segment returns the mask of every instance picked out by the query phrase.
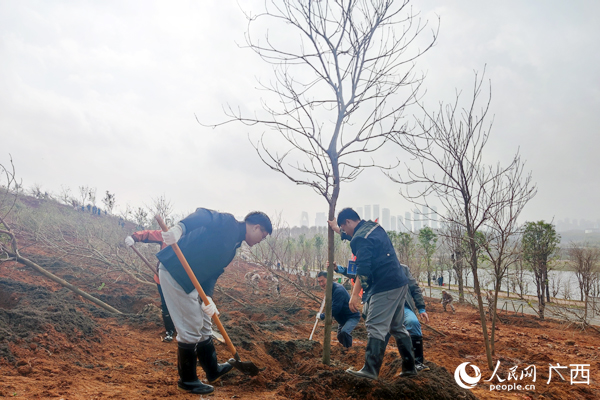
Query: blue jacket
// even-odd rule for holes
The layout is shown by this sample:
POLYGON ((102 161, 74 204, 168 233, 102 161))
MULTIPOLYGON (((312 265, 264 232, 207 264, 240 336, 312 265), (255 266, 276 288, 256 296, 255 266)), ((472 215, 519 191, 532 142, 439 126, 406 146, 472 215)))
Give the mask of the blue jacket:
MULTIPOLYGON (((408 279, 397 257, 391 241, 383 228, 378 224, 374 222, 361 220, 355 228, 350 244, 352 251, 356 256, 357 273, 364 291, 363 298, 363 302, 367 302, 372 295, 378 293, 396 289, 408 284, 408 279)), ((342 235, 343 240, 348 235, 342 235)))
MULTIPOLYGON (((350 296, 345 288, 340 283, 333 282, 332 291, 332 315, 335 319, 340 325, 344 325, 349 319, 354 318, 360 318, 360 313, 350 311, 349 306, 350 296)), ((324 319, 324 314, 322 314, 320 319, 324 319)))
MULTIPOLYGON (((246 234, 246 223, 237 221, 233 215, 226 213, 221 213, 203 208, 199 208, 180 222, 183 230, 183 235, 177 243, 180 248, 192 270, 201 285, 207 296, 212 296, 217 279, 233 259, 246 234)), ((188 293, 195 289, 185 270, 179 261, 171 246, 160 251, 156 256, 159 260, 181 287, 188 293)))

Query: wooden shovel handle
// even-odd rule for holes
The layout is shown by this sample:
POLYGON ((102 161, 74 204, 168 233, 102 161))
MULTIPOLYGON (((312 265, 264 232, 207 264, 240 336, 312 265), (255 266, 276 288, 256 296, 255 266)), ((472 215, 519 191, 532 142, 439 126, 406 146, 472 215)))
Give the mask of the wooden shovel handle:
MULTIPOLYGON (((180 262, 184 268, 197 291, 204 304, 209 304, 208 299, 206 295, 190 267, 178 245, 176 243, 171 245, 180 262)), ((218 316, 216 312, 212 317, 225 341, 230 352, 237 359, 239 359, 237 352, 218 316)), ((155 218, 161 228, 165 232, 169 230, 160 216, 156 214, 155 218)))

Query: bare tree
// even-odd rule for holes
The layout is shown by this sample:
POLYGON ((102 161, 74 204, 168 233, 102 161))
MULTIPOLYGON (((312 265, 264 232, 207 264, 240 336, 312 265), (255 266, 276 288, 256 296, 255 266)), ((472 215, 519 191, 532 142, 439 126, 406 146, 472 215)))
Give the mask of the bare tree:
POLYGON ((116 202, 116 197, 114 193, 111 194, 107 189, 105 196, 102 200, 102 202, 105 206, 105 210, 110 214, 111 214, 116 202))
POLYGON ((84 206, 86 205, 86 200, 88 199, 90 192, 90 188, 87 186, 79 186, 79 192, 81 201, 81 205, 84 206))
POLYGON ((517 220, 526 204, 536 193, 536 188, 531 179, 531 173, 523 177, 523 170, 524 164, 518 164, 504 175, 505 181, 504 183, 506 190, 496 191, 491 194, 493 201, 498 207, 490 212, 489 217, 485 225, 485 240, 482 241, 481 245, 492 266, 493 290, 492 304, 490 306, 490 316, 492 323, 491 346, 492 354, 495 354, 495 329, 497 321, 497 308, 498 294, 501 289, 501 283, 509 267, 513 265, 520 259, 521 253, 520 241, 518 236, 523 232, 517 220))
MULTIPOLYGON (((263 111, 249 116, 229 106, 226 112, 231 119, 225 123, 236 121, 249 125, 259 125, 269 128, 253 145, 264 163, 296 184, 310 187, 325 199, 328 205, 328 220, 334 220, 341 183, 354 181, 364 168, 377 166, 373 160, 365 161, 361 158, 381 148, 394 133, 405 131, 403 110, 415 100, 423 78, 415 73, 415 60, 431 48, 437 37, 437 30, 432 30, 432 38, 425 43, 415 43, 426 27, 405 1, 381 0, 340 0, 336 1, 272 0, 265 5, 265 11, 255 16, 247 15, 249 23, 246 38, 247 46, 273 67, 274 80, 259 84, 269 98, 263 100, 263 111), (281 26, 277 37, 268 33, 281 26), (265 29, 265 34, 255 34, 255 29, 265 29)), ((330 364, 331 294, 334 263, 334 231, 328 229, 329 271, 326 292, 326 312, 323 363, 330 364)))
POLYGON ((464 244, 465 232, 462 225, 460 224, 449 222, 451 223, 444 223, 443 228, 440 232, 440 234, 444 243, 450 252, 450 258, 452 265, 452 269, 456 275, 459 294, 459 302, 462 303, 465 301, 464 292, 464 270, 466 264, 464 258, 465 253, 464 248, 465 248, 464 244))
POLYGON ((507 166, 484 164, 484 148, 489 138, 491 125, 485 122, 491 100, 491 86, 488 99, 480 106, 478 100, 482 92, 483 77, 475 73, 475 81, 471 98, 464 109, 459 105, 461 93, 457 93, 455 102, 447 105, 441 103, 437 111, 430 112, 420 103, 424 115, 423 119, 418 121, 418 128, 414 134, 397 135, 395 142, 417 160, 418 167, 406 166, 406 172, 395 176, 388 174, 393 181, 406 185, 407 189, 401 192, 406 199, 421 207, 425 206, 432 210, 429 200, 434 199, 441 205, 444 212, 437 214, 444 222, 461 226, 465 233, 466 259, 471 268, 482 327, 486 354, 489 368, 493 370, 491 349, 485 312, 477 272, 481 250, 480 235, 492 217, 511 205, 511 195, 515 190, 514 185, 520 184, 523 163, 517 152, 507 166))
POLYGON ((163 220, 166 224, 170 226, 173 222, 173 206, 170 200, 168 200, 164 194, 157 198, 153 198, 151 206, 147 208, 149 208, 151 212, 151 215, 159 215, 163 220))
POLYGON ((589 297, 600 270, 600 249, 596 247, 592 247, 588 244, 582 245, 572 242, 568 251, 571 261, 574 267, 580 290, 580 298, 583 303, 584 301, 584 320, 587 319, 588 311, 589 297))

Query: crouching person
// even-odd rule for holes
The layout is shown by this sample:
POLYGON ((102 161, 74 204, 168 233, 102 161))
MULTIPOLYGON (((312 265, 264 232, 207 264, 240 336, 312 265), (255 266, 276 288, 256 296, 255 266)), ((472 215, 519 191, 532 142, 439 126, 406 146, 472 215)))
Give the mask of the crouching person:
MULTIPOLYGON (((331 312, 333 317, 338 323, 337 338, 339 343, 346 349, 352 347, 352 332, 360 320, 360 313, 350 311, 349 306, 350 297, 346 289, 339 283, 333 282, 332 291, 332 308, 331 312)), ((321 288, 325 291, 327 280, 327 272, 322 271, 316 277, 321 288)), ((318 317, 323 320, 326 318, 323 312, 318 317)))
POLYGON ((385 338, 388 333, 395 337, 402 360, 402 377, 408 377, 417 375, 411 339, 404 325, 404 306, 408 288, 408 280, 398 260, 390 239, 384 229, 375 222, 361 220, 357 213, 349 207, 339 212, 337 221, 329 221, 331 228, 342 235, 342 239, 351 239, 350 244, 352 251, 356 256, 357 272, 357 283, 353 289, 349 305, 350 310, 354 312, 358 311, 361 303, 360 295, 361 285, 364 291, 363 298, 365 321, 368 337, 364 366, 359 372, 352 369, 345 371, 355 376, 377 379, 382 365, 386 346, 385 338))
POLYGON ((165 300, 177 332, 178 356, 179 389, 196 394, 207 394, 213 392, 214 388, 201 382, 198 378, 196 370, 197 360, 205 372, 208 383, 214 383, 231 370, 233 365, 227 363, 219 364, 212 338, 212 329, 211 318, 218 311, 211 298, 217 279, 233 259, 243 241, 252 246, 262 241, 272 230, 271 222, 266 214, 259 212, 249 213, 242 222, 237 221, 233 215, 214 211, 198 207, 196 211, 162 234, 164 242, 169 246, 177 243, 208 298, 210 304, 203 304, 198 293, 171 246, 162 250, 156 255, 160 262, 159 275, 165 300))

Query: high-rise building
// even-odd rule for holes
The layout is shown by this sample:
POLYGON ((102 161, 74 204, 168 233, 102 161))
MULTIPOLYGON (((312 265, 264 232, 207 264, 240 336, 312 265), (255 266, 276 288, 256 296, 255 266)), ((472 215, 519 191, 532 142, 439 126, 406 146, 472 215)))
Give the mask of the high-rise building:
POLYGON ((420 231, 421 227, 422 227, 421 222, 421 216, 419 211, 418 209, 414 211, 413 212, 413 228, 415 233, 419 231, 420 231))
POLYGON ((364 208, 364 215, 363 219, 366 220, 370 220, 372 219, 371 214, 371 206, 369 205, 365 205, 364 208))
POLYGON ((430 217, 431 217, 431 213, 429 208, 425 205, 423 205, 422 209, 423 209, 422 213, 423 217, 422 216, 423 227, 430 226, 431 226, 430 217))
POLYGON ((431 220, 432 220, 432 224, 431 225, 433 229, 438 229, 438 220, 437 207, 433 205, 432 210, 433 210, 431 220))
POLYGON ((379 205, 373 205, 373 221, 378 220, 380 217, 380 212, 379 205))
POLYGON ((309 227, 309 219, 308 212, 304 211, 302 211, 300 221, 300 227, 309 227))
POLYGON ((411 216, 410 212, 405 212, 404 225, 407 232, 412 232, 413 230, 411 216))
POLYGON ((381 224, 385 231, 390 230, 390 211, 388 208, 384 208, 383 207, 382 212, 381 224))
POLYGON ((318 212, 320 213, 316 213, 315 222, 315 226, 319 227, 326 226, 327 226, 327 222, 326 215, 324 212, 318 212))
POLYGON ((391 216, 390 221, 390 230, 393 231, 397 231, 396 224, 396 216, 391 216))
POLYGON ((405 225, 404 227, 404 222, 402 217, 399 214, 396 219, 397 223, 397 231, 400 232, 405 232, 407 231, 405 225))

